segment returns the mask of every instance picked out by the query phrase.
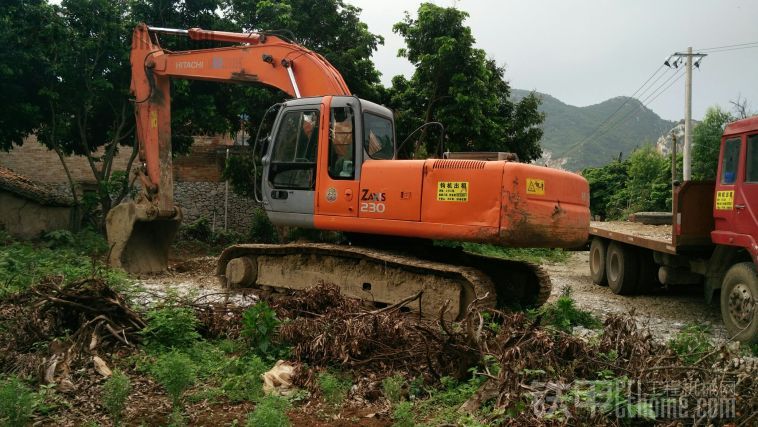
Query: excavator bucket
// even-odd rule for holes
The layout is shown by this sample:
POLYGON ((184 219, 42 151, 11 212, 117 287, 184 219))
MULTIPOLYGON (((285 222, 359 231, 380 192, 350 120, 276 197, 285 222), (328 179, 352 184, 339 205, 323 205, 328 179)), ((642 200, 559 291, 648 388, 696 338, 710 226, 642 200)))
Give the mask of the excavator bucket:
POLYGON ((111 266, 118 267, 130 273, 137 274, 161 272, 167 270, 169 247, 175 236, 182 218, 181 212, 178 207, 171 215, 159 215, 158 211, 152 206, 146 206, 131 202, 118 205, 111 209, 106 218, 106 229, 108 241, 110 247, 109 262, 111 266))

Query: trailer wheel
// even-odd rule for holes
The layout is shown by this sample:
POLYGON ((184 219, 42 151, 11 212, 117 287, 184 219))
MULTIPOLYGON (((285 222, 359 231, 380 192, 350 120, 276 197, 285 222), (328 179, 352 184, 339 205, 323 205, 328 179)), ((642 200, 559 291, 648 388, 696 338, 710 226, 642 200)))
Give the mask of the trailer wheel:
POLYGON ((744 262, 733 265, 727 272, 723 281, 721 292, 721 311, 723 320, 730 336, 739 341, 750 343, 758 343, 758 309, 755 304, 758 297, 758 278, 754 264, 750 262, 744 262))
POLYGON ((606 273, 609 287, 614 293, 622 295, 629 295, 635 292, 639 280, 640 266, 638 254, 635 248, 615 242, 611 242, 608 247, 606 259, 606 273))
POLYGON ((607 243, 603 238, 596 237, 591 240, 589 258, 590 270, 593 283, 597 285, 605 286, 608 284, 606 270, 606 263, 607 243))

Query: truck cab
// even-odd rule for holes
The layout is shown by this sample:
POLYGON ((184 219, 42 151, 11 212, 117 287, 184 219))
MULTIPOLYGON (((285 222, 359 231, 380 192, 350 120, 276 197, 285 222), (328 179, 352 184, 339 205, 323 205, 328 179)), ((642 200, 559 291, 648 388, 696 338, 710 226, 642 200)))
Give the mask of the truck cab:
POLYGON ((749 252, 754 262, 758 264, 758 243, 755 238, 758 234, 758 116, 735 122, 727 126, 722 139, 718 172, 716 179, 713 209, 714 229, 710 235, 715 244, 744 248, 749 252))

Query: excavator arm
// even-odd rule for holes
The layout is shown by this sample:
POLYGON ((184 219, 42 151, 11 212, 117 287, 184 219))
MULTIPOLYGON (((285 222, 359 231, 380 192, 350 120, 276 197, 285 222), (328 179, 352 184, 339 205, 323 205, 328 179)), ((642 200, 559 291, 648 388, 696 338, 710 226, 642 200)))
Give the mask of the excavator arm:
POLYGON ((173 202, 173 178, 171 144, 171 112, 170 79, 175 78, 246 84, 258 84, 278 89, 296 98, 331 95, 349 95, 350 91, 341 75, 324 57, 301 46, 277 36, 260 33, 240 33, 213 31, 196 28, 184 30, 150 27, 143 23, 138 25, 133 32, 131 55, 132 78, 131 89, 135 104, 136 126, 140 165, 136 170, 143 190, 136 202, 119 205, 110 211, 106 220, 106 227, 111 250, 110 260, 112 264, 139 273, 166 270, 168 246, 173 239, 181 219, 181 211, 173 202), (158 34, 185 36, 193 40, 204 40, 237 43, 237 45, 215 48, 174 52, 161 48, 158 34))
POLYGON ((131 90, 135 100, 138 139, 140 146, 140 158, 146 166, 146 178, 143 183, 158 209, 169 213, 173 210, 171 156, 170 78, 177 78, 231 83, 260 84, 278 89, 296 98, 303 97, 331 95, 349 95, 350 91, 339 72, 322 56, 303 47, 274 36, 252 33, 237 33, 210 31, 196 28, 188 30, 153 28, 141 23, 134 31, 131 54, 132 75, 131 90), (171 52, 160 48, 157 37, 159 33, 185 35, 194 40, 206 40, 241 43, 239 45, 211 49, 171 52))

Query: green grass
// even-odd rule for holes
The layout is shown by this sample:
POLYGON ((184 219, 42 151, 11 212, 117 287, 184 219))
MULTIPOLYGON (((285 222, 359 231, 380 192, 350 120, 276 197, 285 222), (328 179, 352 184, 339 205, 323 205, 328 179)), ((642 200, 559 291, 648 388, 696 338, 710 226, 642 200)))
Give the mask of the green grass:
POLYGON ((54 276, 62 276, 64 284, 90 277, 103 278, 107 283, 118 290, 131 283, 126 273, 108 268, 102 261, 104 254, 103 245, 107 246, 103 237, 91 231, 84 231, 74 234, 64 230, 48 233, 44 239, 32 242, 12 240, 6 236, 1 237, 5 245, 0 246, 0 297, 24 291, 45 277, 54 276))
POLYGON ((436 241, 434 245, 445 247, 459 247, 468 252, 479 255, 494 257, 512 260, 530 262, 538 264, 549 262, 555 263, 564 262, 568 260, 570 256, 570 252, 561 249, 545 248, 515 248, 503 247, 491 244, 484 244, 468 242, 442 241, 436 241))
POLYGON ((564 287, 561 294, 554 302, 543 305, 538 309, 531 312, 531 316, 541 315, 543 324, 549 325, 559 330, 570 334, 574 327, 581 326, 591 329, 600 329, 603 323, 594 315, 587 311, 577 308, 575 302, 571 296, 571 287, 564 287))
MULTIPOLYGON (((416 402, 413 407, 413 411, 416 415, 416 419, 421 419, 425 420, 423 424, 416 424, 427 426, 449 425, 470 426, 481 426, 485 425, 472 415, 459 412, 459 407, 474 395, 485 380, 480 376, 475 376, 467 381, 457 381, 449 377, 442 377, 440 388, 428 390, 429 394, 428 398, 416 402)), ((395 421, 399 424, 408 419, 405 415, 407 408, 402 408, 398 404, 393 415, 399 418, 395 421)))
POLYGON ((704 325, 688 324, 668 342, 668 346, 687 364, 693 364, 714 350, 713 345, 709 339, 710 327, 704 325))
POLYGON ((22 426, 28 424, 34 412, 38 399, 34 393, 19 378, 12 377, 5 380, 0 381, 0 425, 5 426, 22 426))
POLYGON ((289 401, 284 398, 276 396, 267 396, 258 403, 254 411, 249 415, 246 426, 251 427, 287 427, 291 425, 287 415, 290 405, 289 401))
POLYGON ((318 378, 318 383, 325 400, 329 405, 337 406, 341 404, 347 396, 348 393, 352 385, 351 381, 329 372, 322 372, 318 378))

